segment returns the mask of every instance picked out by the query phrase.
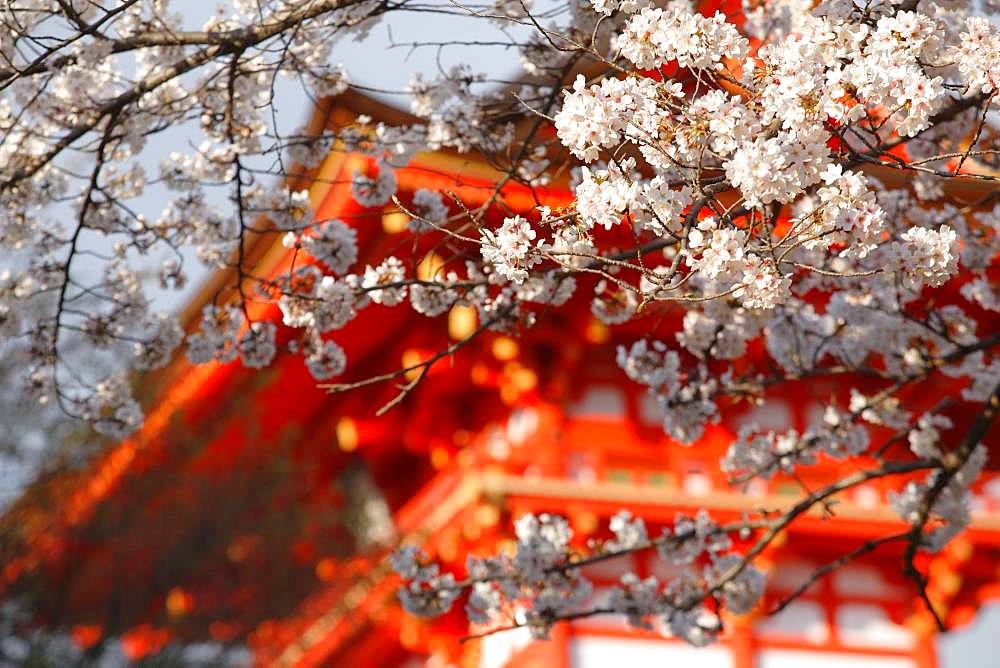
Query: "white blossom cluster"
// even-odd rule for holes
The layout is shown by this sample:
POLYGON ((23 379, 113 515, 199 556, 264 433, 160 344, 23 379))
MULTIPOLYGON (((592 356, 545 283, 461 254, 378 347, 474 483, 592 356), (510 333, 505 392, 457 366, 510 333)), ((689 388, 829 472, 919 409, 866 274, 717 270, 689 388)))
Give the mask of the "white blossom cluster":
POLYGON ((707 598, 715 596, 729 612, 743 615, 756 607, 764 592, 765 575, 745 557, 733 551, 728 532, 702 513, 693 518, 678 514, 672 529, 665 529, 661 537, 650 541, 644 521, 623 510, 610 519, 609 528, 613 537, 583 555, 572 545, 573 533, 564 518, 547 514, 522 516, 514 523, 517 540, 513 555, 467 559, 467 578, 459 582, 452 573, 442 575, 438 564, 429 563, 415 546, 400 547, 390 558, 393 568, 404 582, 398 594, 403 604, 413 615, 436 616, 447 612, 458 599, 466 594, 465 610, 470 621, 485 628, 501 627, 512 617, 518 626, 527 626, 535 638, 547 638, 552 625, 562 619, 593 614, 621 614, 632 627, 647 629, 659 628, 699 646, 714 642, 722 628, 719 612, 706 605, 707 598), (586 565, 654 547, 660 559, 683 568, 677 576, 662 583, 655 575, 642 579, 631 573, 625 574, 599 607, 595 605, 593 584, 581 573, 586 565), (695 565, 703 557, 706 565, 695 565))
POLYGON ((712 68, 726 58, 744 58, 748 49, 747 39, 740 35, 735 26, 727 21, 724 15, 718 12, 709 19, 694 11, 688 2, 673 2, 664 9, 646 7, 628 19, 615 43, 623 57, 641 69, 652 69, 674 60, 680 67, 697 68, 712 68))
POLYGON ((933 552, 941 550, 949 541, 967 527, 971 520, 969 488, 979 476, 987 458, 987 448, 979 443, 962 466, 950 475, 941 471, 933 471, 924 482, 910 481, 901 491, 890 493, 890 503, 894 511, 904 520, 915 525, 925 524, 930 520, 934 521, 922 535, 920 545, 933 552))

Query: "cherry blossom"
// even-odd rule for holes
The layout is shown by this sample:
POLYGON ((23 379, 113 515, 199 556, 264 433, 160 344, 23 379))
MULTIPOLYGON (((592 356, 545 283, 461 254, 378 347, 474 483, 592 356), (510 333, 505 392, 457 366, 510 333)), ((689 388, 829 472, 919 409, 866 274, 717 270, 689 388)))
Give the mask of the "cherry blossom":
POLYGON ((387 163, 379 163, 377 167, 377 174, 373 176, 360 172, 356 173, 352 179, 351 192, 355 200, 364 207, 375 207, 385 205, 396 192, 397 184, 394 170, 387 163))
POLYGON ((344 274, 356 262, 358 253, 357 246, 357 232, 353 228, 338 220, 329 220, 321 223, 314 228, 314 234, 301 236, 298 241, 305 250, 327 266, 335 274, 344 274))
POLYGON ((537 234, 528 221, 519 216, 505 219, 501 227, 495 231, 487 229, 481 230, 483 259, 491 264, 496 271, 507 279, 516 283, 523 283, 528 277, 527 269, 541 261, 538 257, 532 254, 532 241, 536 239, 537 234))

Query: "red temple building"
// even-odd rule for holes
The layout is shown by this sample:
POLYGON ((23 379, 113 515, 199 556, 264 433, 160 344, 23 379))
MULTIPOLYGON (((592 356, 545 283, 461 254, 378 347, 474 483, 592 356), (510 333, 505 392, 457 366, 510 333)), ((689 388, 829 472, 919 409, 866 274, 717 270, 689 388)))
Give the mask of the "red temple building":
MULTIPOLYGON (((489 332, 434 366, 416 389, 381 417, 375 412, 398 392, 391 382, 332 396, 315 384, 299 356, 283 353, 264 371, 243 369, 238 363, 192 366, 184 359, 142 381, 148 418, 138 434, 114 446, 88 470, 43 480, 9 511, 2 524, 17 540, 0 573, 4 593, 31 595, 41 620, 69 630, 82 646, 119 636, 135 660, 176 639, 245 643, 263 666, 530 668, 602 668, 613 665, 718 668, 932 668, 937 665, 934 623, 901 570, 902 545, 875 551, 823 578, 778 616, 765 613, 821 566, 865 542, 907 528, 886 505, 887 486, 877 482, 841 496, 831 517, 813 513, 799 520, 766 551, 760 563, 770 577, 767 598, 756 612, 728 620, 720 643, 700 650, 657 633, 630 630, 618 619, 595 618, 556 625, 551 641, 532 641, 522 629, 462 643, 469 630, 457 612, 431 622, 406 615, 396 601, 397 582, 384 557, 398 542, 420 542, 428 553, 461 571, 467 554, 495 551, 511 541, 511 520, 529 511, 567 515, 580 542, 605 534, 608 518, 623 507, 646 519, 652 531, 702 507, 724 522, 760 508, 783 509, 801 497, 800 483, 780 477, 733 489, 718 471, 718 462, 741 424, 752 419, 764 427, 804 429, 824 398, 845 389, 819 383, 791 387, 782 401, 726 408, 722 420, 693 447, 681 447, 664 436, 654 402, 614 365, 614 347, 641 337, 648 323, 609 329, 592 317, 586 302, 551 313, 517 339, 489 332)), ((973 525, 938 554, 919 556, 931 599, 950 626, 966 625, 985 601, 1000 596, 1000 447, 994 430, 988 441, 995 453, 976 489, 973 525)), ((335 337, 351 361, 345 382, 410 366, 470 334, 477 325, 474 311, 460 307, 432 320, 408 310, 371 305, 335 337)), ((358 230, 361 262, 413 245, 400 211, 363 209, 349 196, 349 174, 368 165, 364 156, 334 152, 327 159, 311 192, 316 218, 348 220, 358 230)), ((450 189, 472 207, 488 193, 494 173, 472 157, 422 154, 398 173, 401 201, 419 188, 450 189)), ((350 93, 321 108, 313 128, 342 127, 360 113, 392 120, 400 113, 350 93)), ((642 576, 665 569, 649 554, 610 561, 587 572, 601 593, 629 569, 642 576)), ((248 254, 259 275, 278 275, 289 267, 289 252, 274 234, 259 236, 248 254)), ((215 275, 186 313, 192 326, 202 306, 232 288, 233 273, 215 275)), ((823 462, 802 472, 803 484, 817 487, 844 474, 836 462, 823 462)), ((511 185, 503 193, 511 208, 526 210, 535 205, 528 192, 511 185)), ((275 305, 252 305, 251 317, 281 321, 275 305)), ((544 193, 549 203, 566 203, 570 196, 564 185, 544 193)), ((404 250, 434 267, 428 249, 404 250)), ((677 327, 678 319, 659 324, 661 337, 677 327)))

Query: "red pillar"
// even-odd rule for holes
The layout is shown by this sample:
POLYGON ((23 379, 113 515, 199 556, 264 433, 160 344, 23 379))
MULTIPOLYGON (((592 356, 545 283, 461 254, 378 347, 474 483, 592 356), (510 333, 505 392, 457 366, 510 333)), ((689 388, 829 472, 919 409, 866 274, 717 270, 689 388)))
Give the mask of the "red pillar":
POLYGON ((567 622, 562 622, 555 625, 551 632, 551 641, 553 650, 553 661, 552 668, 571 668, 570 659, 570 643, 571 637, 570 624, 567 622))
POLYGON ((938 660, 935 642, 935 634, 932 632, 928 633, 922 632, 917 635, 917 641, 914 654, 914 658, 916 663, 916 668, 938 668, 938 660))
POLYGON ((733 622, 731 627, 732 633, 730 643, 733 654, 733 668, 754 668, 755 663, 753 635, 751 622, 747 619, 738 619, 733 622))

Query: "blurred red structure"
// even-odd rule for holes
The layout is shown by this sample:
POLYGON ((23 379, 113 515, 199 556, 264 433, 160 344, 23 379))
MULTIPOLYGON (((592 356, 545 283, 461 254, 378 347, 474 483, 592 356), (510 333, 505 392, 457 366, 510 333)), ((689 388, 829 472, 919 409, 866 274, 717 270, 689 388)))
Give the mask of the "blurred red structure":
MULTIPOLYGON (((615 661, 742 668, 845 665, 935 667, 932 621, 900 570, 902 546, 887 546, 821 581, 777 618, 761 614, 821 566, 864 542, 906 528, 886 506, 886 492, 899 484, 874 482, 840 499, 832 518, 813 513, 795 523, 763 556, 772 585, 761 611, 732 620, 718 648, 698 651, 652 633, 631 632, 614 620, 586 620, 558 626, 550 643, 532 643, 516 632, 467 643, 460 612, 430 623, 404 615, 394 600, 397 582, 384 563, 387 549, 400 541, 419 541, 432 554, 460 570, 466 555, 500 549, 510 540, 510 520, 526 512, 555 512, 568 516, 581 543, 601 533, 608 517, 624 506, 647 520, 652 531, 702 507, 724 521, 759 508, 783 509, 799 497, 802 484, 815 488, 844 474, 837 462, 823 461, 796 481, 779 478, 738 490, 729 487, 716 466, 740 424, 751 419, 766 427, 804 429, 826 397, 846 394, 848 387, 822 381, 789 383, 766 406, 731 405, 697 445, 684 449, 663 436, 653 402, 614 366, 614 347, 648 334, 667 340, 679 326, 679 309, 611 331, 590 315, 587 299, 578 299, 515 338, 489 332, 433 366, 419 388, 381 418, 374 413, 398 392, 391 382, 332 396, 317 387, 298 356, 283 354, 264 372, 217 364, 195 367, 182 360, 147 380, 148 419, 139 434, 117 445, 88 471, 43 481, 6 515, 17 536, 0 576, 6 594, 30 594, 41 622, 70 629, 83 647, 117 635, 136 659, 175 639, 248 642, 261 666, 503 666, 590 667, 615 661)), ((984 601, 1000 594, 1000 481, 992 469, 978 485, 974 524, 941 554, 922 557, 932 599, 950 624, 966 623, 984 601)), ((437 320, 373 304, 335 337, 349 356, 348 382, 408 366, 469 335, 477 325, 474 312, 459 306, 437 320)), ((361 209, 349 195, 349 178, 367 159, 335 151, 326 161, 312 190, 317 219, 340 218, 357 228, 363 261, 393 253, 416 266, 437 267, 445 252, 407 234, 399 211, 361 209)), ((467 156, 421 156, 397 174, 403 202, 418 188, 445 189, 475 207, 493 192, 493 172, 467 156)), ((316 116, 316 128, 348 125, 358 112, 389 120, 400 114, 361 97, 345 96, 316 116)), ((263 234, 248 251, 259 275, 279 276, 292 259, 276 234, 263 234)), ((646 554, 589 573, 601 590, 628 569, 644 575, 663 569, 646 554)), ((190 307, 188 319, 233 289, 234 273, 222 272, 190 307)), ((507 207, 524 212, 537 204, 533 193, 513 183, 501 191, 507 207)), ((570 201, 568 190, 556 187, 537 194, 553 207, 570 201)), ((276 307, 263 301, 250 309, 252 318, 280 320, 276 307)), ((942 380, 927 405, 957 386, 942 380)), ((282 329, 279 340, 286 344, 296 333, 282 329)), ((995 429, 987 441, 999 450, 995 429)))

